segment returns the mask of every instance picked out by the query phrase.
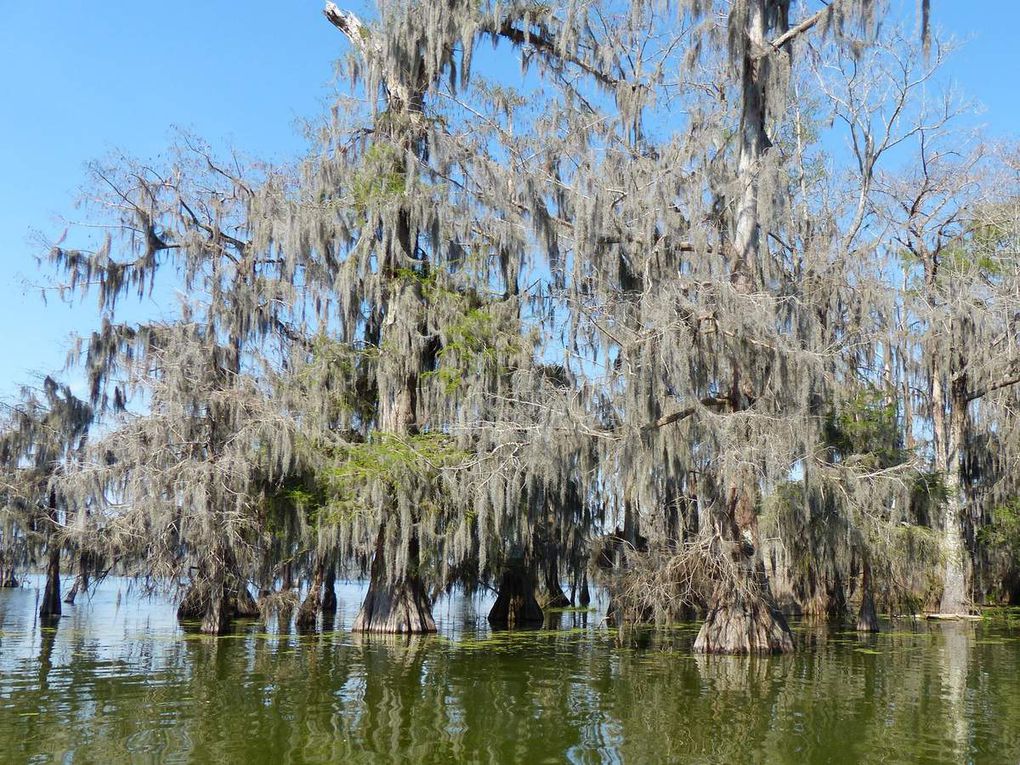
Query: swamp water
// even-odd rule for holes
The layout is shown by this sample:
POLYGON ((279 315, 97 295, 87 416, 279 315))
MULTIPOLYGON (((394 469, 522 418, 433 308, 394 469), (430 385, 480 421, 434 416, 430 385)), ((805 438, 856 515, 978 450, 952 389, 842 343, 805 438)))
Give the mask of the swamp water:
POLYGON ((141 597, 129 581, 110 579, 66 611, 56 628, 43 627, 35 617, 39 581, 0 593, 0 763, 150 763, 489 762, 548 763, 771 762, 1020 762, 1020 615, 979 623, 933 623, 898 620, 876 637, 796 624, 801 649, 796 655, 761 659, 695 656, 690 651, 697 625, 681 625, 641 647, 621 647, 595 611, 553 614, 554 627, 533 632, 492 633, 485 624, 486 601, 455 597, 436 604, 440 635, 408 640, 351 635, 343 629, 353 621, 362 589, 356 584, 341 586, 337 630, 308 637, 244 621, 230 637, 210 638, 182 631, 168 602, 141 597))

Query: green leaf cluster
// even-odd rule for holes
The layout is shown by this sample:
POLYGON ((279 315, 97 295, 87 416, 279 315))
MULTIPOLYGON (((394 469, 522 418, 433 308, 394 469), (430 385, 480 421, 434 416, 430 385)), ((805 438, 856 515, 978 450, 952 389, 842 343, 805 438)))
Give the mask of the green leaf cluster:
POLYGON ((498 318, 486 306, 467 309, 444 330, 442 347, 438 354, 438 364, 436 369, 425 374, 425 379, 436 379, 448 396, 455 393, 469 376, 481 374, 500 374, 507 370, 507 359, 520 352, 520 337, 505 331, 498 318))
POLYGON ((901 444, 900 431, 898 425, 898 410, 894 397, 875 387, 867 387, 861 389, 845 402, 838 411, 830 412, 825 424, 824 435, 826 444, 838 459, 844 461, 852 457, 863 458, 881 468, 901 463, 906 456, 901 444))
POLYGON ((406 190, 406 175, 402 153, 395 147, 386 143, 375 143, 366 151, 360 168, 353 178, 351 189, 352 200, 356 209, 362 212, 385 203, 392 199, 403 196, 406 190))
POLYGON ((439 480, 442 469, 455 467, 470 458, 470 453, 458 448, 451 437, 437 433, 406 435, 378 432, 365 442, 342 444, 335 449, 319 476, 326 499, 326 513, 335 523, 345 520, 369 506, 379 490, 388 496, 398 489, 404 491, 413 487, 417 489, 419 509, 426 510, 433 506, 438 507, 437 499, 441 492, 439 480))

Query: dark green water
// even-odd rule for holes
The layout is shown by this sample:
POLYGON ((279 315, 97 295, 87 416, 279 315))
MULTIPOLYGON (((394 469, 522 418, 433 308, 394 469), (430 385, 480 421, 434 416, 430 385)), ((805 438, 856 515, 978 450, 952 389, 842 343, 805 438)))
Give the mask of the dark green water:
MULTIPOLYGON (((798 626, 802 650, 794 656, 760 659, 693 656, 693 627, 679 628, 647 648, 621 648, 593 614, 562 613, 558 629, 524 633, 491 633, 482 626, 485 603, 459 598, 437 604, 441 636, 412 640, 358 639, 342 630, 305 638, 250 622, 232 636, 216 639, 182 633, 168 604, 138 598, 127 581, 109 580, 91 597, 70 608, 56 629, 42 628, 33 617, 38 592, 32 586, 0 593, 0 762, 146 763, 487 762, 553 763, 764 762, 1020 762, 1020 621, 972 624, 895 623, 878 638, 798 626)), ((357 585, 342 589, 338 627, 351 622, 360 595, 357 585)))

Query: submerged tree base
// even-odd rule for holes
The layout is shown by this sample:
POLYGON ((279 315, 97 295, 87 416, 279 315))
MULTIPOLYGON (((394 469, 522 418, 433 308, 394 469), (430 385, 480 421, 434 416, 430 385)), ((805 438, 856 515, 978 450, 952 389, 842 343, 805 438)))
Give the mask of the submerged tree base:
POLYGON ((323 589, 321 606, 321 610, 323 615, 324 621, 331 621, 335 615, 338 609, 338 603, 336 594, 333 583, 329 582, 323 589))
POLYGON ((295 625, 298 630, 304 632, 314 630, 317 624, 318 615, 321 607, 321 590, 313 586, 299 607, 295 621, 295 625))
POLYGON ((15 588, 19 586, 19 582, 15 575, 14 568, 0 567, 0 588, 15 588))
POLYGON ((323 616, 322 629, 327 628, 335 615, 337 608, 337 600, 334 587, 335 575, 333 567, 320 561, 316 564, 312 581, 308 592, 297 613, 295 625, 298 630, 304 632, 314 631, 317 627, 319 613, 323 616))
POLYGON ((502 576, 497 598, 488 615, 490 625, 498 629, 538 627, 544 623, 544 614, 534 594, 535 590, 534 576, 530 575, 523 567, 515 566, 505 571, 502 576))
POLYGON ((59 617, 62 611, 61 607, 60 584, 60 550, 58 546, 53 546, 49 553, 49 562, 47 570, 47 578, 38 614, 42 618, 59 617))
POLYGON ((695 652, 714 654, 775 654, 792 652, 794 648, 793 638, 785 619, 778 610, 770 606, 762 599, 745 597, 713 607, 709 612, 699 632, 694 645, 695 652))
POLYGON ((242 584, 228 588, 217 598, 211 597, 215 589, 210 583, 193 582, 188 588, 177 609, 177 618, 181 621, 201 621, 200 629, 202 633, 217 635, 229 631, 231 622, 238 618, 256 618, 259 614, 259 609, 247 587, 242 584))
POLYGON ((406 634, 435 633, 437 629, 431 611, 431 606, 422 585, 417 580, 406 580, 399 582, 391 583, 372 581, 365 599, 352 627, 352 631, 361 633, 406 634))
POLYGON ((591 596, 587 576, 582 581, 580 590, 577 601, 580 606, 587 607, 591 601, 591 596))
POLYGON ((228 597, 224 592, 217 592, 213 591, 208 599, 205 613, 202 619, 200 630, 203 634, 214 635, 221 635, 229 631, 231 621, 233 616, 228 597))
POLYGON ((64 598, 64 603, 70 605, 74 605, 78 592, 87 590, 88 586, 88 579, 87 575, 79 574, 75 579, 72 586, 64 598))
POLYGON ((573 602, 561 591, 553 593, 546 592, 545 601, 542 607, 546 608, 559 609, 571 607, 573 602))
POLYGON ((868 590, 863 597, 856 625, 856 630, 860 632, 876 632, 880 631, 879 623, 872 594, 868 590))

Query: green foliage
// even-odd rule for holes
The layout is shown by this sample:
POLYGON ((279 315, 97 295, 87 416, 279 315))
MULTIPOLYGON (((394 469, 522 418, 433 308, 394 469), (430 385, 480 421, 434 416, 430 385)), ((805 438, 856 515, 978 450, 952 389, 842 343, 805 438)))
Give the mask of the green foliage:
POLYGON ((1020 497, 998 506, 993 509, 990 521, 978 531, 978 540, 992 552, 999 554, 1016 565, 1020 566, 1020 497))
POLYGON ((314 520, 325 501, 325 495, 311 474, 290 476, 282 484, 267 493, 266 508, 263 530, 270 538, 282 538, 286 536, 291 515, 295 512, 302 513, 310 520, 314 520))
POLYGON ((326 500, 325 514, 329 521, 339 524, 371 506, 374 496, 392 496, 395 491, 417 488, 419 510, 437 509, 441 503, 440 471, 460 465, 470 457, 469 453, 457 448, 450 437, 432 432, 407 436, 377 431, 364 443, 347 443, 337 446, 319 477, 326 500))
POLYGON ((361 167, 355 175, 352 183, 351 192, 353 203, 356 209, 363 212, 397 197, 403 196, 406 190, 406 176, 402 154, 396 147, 385 143, 375 143, 367 150, 363 158, 361 167))
POLYGON ((379 349, 371 346, 355 346, 320 333, 311 340, 309 356, 304 366, 300 367, 294 377, 294 383, 300 393, 304 394, 304 402, 321 399, 325 408, 323 414, 333 423, 346 423, 351 420, 366 421, 373 416, 375 399, 373 369, 379 354, 379 349))
POLYGON ((400 267, 395 270, 394 275, 395 279, 416 283, 421 287, 423 296, 427 298, 431 297, 438 288, 438 278, 435 271, 423 270, 405 267, 400 267))
POLYGON ((853 457, 883 468, 903 462, 906 455, 901 445, 897 405, 894 397, 877 388, 868 386, 859 390, 836 411, 830 413, 825 424, 824 437, 828 446, 839 460, 845 461, 853 457))
MULTIPOLYGON (((423 378, 437 381, 446 395, 456 394, 469 376, 486 375, 498 375, 506 371, 508 359, 520 351, 520 337, 505 330, 498 316, 488 306, 476 307, 466 307, 442 332, 443 343, 437 357, 437 369, 424 373, 423 378)), ((461 297, 461 302, 468 302, 461 297)))
POLYGON ((1002 275, 1005 271, 1005 265, 988 253, 991 251, 983 247, 979 241, 974 241, 959 245, 947 247, 942 254, 941 274, 944 279, 961 278, 973 278, 977 273, 989 278, 994 278, 1002 275))

